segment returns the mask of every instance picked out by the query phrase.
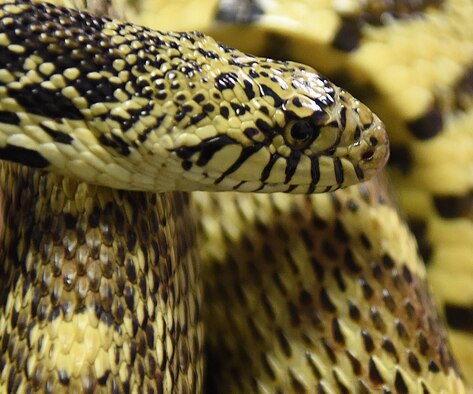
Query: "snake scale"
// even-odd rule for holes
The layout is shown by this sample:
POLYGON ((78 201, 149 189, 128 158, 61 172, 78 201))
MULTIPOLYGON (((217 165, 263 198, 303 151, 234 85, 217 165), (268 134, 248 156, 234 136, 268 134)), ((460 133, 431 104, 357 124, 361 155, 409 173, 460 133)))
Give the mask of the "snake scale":
POLYGON ((255 57, 220 44, 200 33, 163 33, 38 2, 0 1, 0 157, 20 164, 1 164, 3 218, 1 238, 0 384, 6 392, 201 392, 203 385, 203 327, 207 340, 206 388, 216 392, 459 392, 467 391, 425 285, 425 272, 413 238, 379 179, 339 191, 333 191, 371 178, 386 162, 388 150, 384 126, 365 106, 312 69, 295 63, 255 57), (289 194, 183 193, 192 190, 225 190, 302 193, 327 192, 319 195, 293 196, 289 194), (200 292, 203 278, 207 289, 205 299, 200 292))

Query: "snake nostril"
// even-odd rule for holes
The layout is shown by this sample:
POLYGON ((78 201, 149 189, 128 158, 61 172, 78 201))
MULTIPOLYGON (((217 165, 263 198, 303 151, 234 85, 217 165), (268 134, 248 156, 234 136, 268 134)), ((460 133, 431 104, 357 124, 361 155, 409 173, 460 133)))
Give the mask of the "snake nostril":
POLYGON ((372 136, 372 137, 369 138, 369 140, 371 144, 373 147, 377 145, 378 144, 378 140, 377 138, 372 136))
POLYGON ((372 150, 367 150, 367 151, 363 153, 362 158, 363 160, 367 161, 372 159, 374 155, 374 151, 372 150))

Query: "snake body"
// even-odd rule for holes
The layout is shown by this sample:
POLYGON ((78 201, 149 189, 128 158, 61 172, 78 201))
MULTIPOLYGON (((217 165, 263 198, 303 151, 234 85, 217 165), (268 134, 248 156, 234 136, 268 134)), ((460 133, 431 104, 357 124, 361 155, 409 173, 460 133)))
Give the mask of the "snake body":
POLYGON ((2 158, 57 173, 50 174, 14 164, 2 164, 4 221, 1 236, 2 283, 0 385, 8 391, 85 392, 199 392, 202 388, 203 315, 207 327, 210 359, 207 365, 209 388, 223 392, 436 392, 442 389, 456 394, 466 390, 429 297, 415 243, 377 182, 317 197, 225 194, 195 194, 189 206, 189 195, 169 191, 224 190, 301 193, 330 191, 370 178, 387 160, 387 139, 381 122, 364 106, 308 66, 256 57, 231 49, 199 33, 163 33, 38 2, 1 1, 0 150, 2 158), (209 306, 203 313, 198 259, 203 259, 209 306), (199 213, 199 258, 195 247, 194 210, 199 213))

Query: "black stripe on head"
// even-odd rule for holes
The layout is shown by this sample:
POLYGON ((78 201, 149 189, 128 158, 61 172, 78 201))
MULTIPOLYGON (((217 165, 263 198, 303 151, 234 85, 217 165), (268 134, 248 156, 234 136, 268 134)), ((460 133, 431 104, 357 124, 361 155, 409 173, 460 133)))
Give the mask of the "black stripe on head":
POLYGON ((238 158, 233 165, 230 166, 215 182, 215 184, 218 184, 224 180, 226 176, 238 170, 243 163, 251 156, 256 153, 261 149, 263 145, 255 145, 253 146, 249 146, 243 149, 238 158))
POLYGON ((262 173, 260 181, 264 183, 267 179, 269 176, 271 172, 271 170, 275 163, 281 156, 277 152, 271 156, 270 159, 266 165, 262 172, 262 173))
POLYGON ((50 163, 42 155, 35 151, 25 148, 11 145, 7 145, 6 147, 0 149, 0 160, 5 160, 25 165, 30 167, 37 168, 43 168, 47 167, 50 163))
POLYGON ((300 151, 294 150, 286 160, 285 179, 284 184, 288 184, 292 178, 296 170, 300 160, 301 156, 301 155, 300 151))
POLYGON ((354 166, 355 172, 359 180, 361 181, 365 180, 365 176, 363 170, 358 166, 360 165, 356 165, 354 166))
POLYGON ((334 169, 336 181, 338 185, 339 185, 343 184, 344 180, 344 173, 342 164, 340 158, 336 157, 333 160, 334 165, 334 169))
POLYGON ((311 176, 312 180, 309 186, 308 191, 307 193, 310 194, 314 192, 318 183, 320 180, 320 174, 319 157, 316 155, 314 155, 310 157, 311 161, 311 176))
POLYGON ((274 105, 276 108, 280 108, 282 106, 283 102, 283 101, 279 95, 272 89, 266 85, 262 84, 260 87, 262 94, 263 98, 265 96, 269 96, 273 98, 274 100, 274 105))
POLYGON ((204 140, 199 144, 192 146, 183 146, 178 148, 174 150, 178 157, 182 159, 187 161, 196 154, 200 154, 196 162, 197 166, 205 166, 219 150, 228 145, 237 144, 235 140, 224 134, 204 140))

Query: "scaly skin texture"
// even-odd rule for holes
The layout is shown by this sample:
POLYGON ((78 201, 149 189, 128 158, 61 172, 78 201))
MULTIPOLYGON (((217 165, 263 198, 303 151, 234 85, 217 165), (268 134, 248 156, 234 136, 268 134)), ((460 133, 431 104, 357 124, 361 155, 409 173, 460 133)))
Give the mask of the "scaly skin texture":
POLYGON ((195 193, 193 200, 200 217, 199 238, 206 289, 205 317, 208 358, 206 371, 210 392, 221 393, 441 393, 459 394, 467 392, 448 345, 445 330, 438 318, 425 282, 425 269, 419 256, 414 238, 387 197, 382 185, 373 181, 329 194, 308 196, 221 194, 195 193))
POLYGON ((69 178, 43 173, 18 165, 3 163, 0 170, 3 193, 2 204, 3 220, 0 238, 0 332, 0 392, 88 393, 135 392, 174 393, 198 392, 202 386, 203 352, 203 327, 201 313, 201 285, 198 260, 196 256, 194 218, 188 206, 188 195, 179 193, 161 195, 118 191, 77 182, 69 178))
POLYGON ((298 0, 240 1, 188 1, 144 0, 134 3, 134 20, 167 29, 199 29, 230 45, 259 55, 294 60, 312 65, 355 95, 376 112, 387 126, 391 143, 390 175, 401 206, 417 239, 422 256, 427 265, 427 272, 439 312, 447 322, 452 345, 467 379, 473 384, 473 101, 473 25, 471 21, 473 2, 466 0, 384 1, 380 0, 314 1, 298 0), (198 6, 200 18, 193 17, 198 6))
POLYGON ((39 3, 2 1, 0 5, 1 30, 0 113, 2 158, 54 171, 98 184, 82 183, 66 176, 41 172, 14 164, 2 164, 0 177, 3 183, 1 246, 0 325, 2 352, 0 367, 0 386, 4 391, 77 392, 200 392, 202 388, 202 348, 201 293, 194 244, 193 224, 185 194, 151 194, 112 190, 103 186, 159 191, 171 189, 185 190, 201 188, 304 192, 323 191, 349 185, 373 175, 387 160, 387 139, 381 123, 367 108, 315 72, 299 65, 255 58, 224 47, 200 34, 160 33, 39 3), (228 146, 237 145, 238 157, 232 162, 222 162, 230 153, 228 146), (225 117, 225 133, 216 133, 214 124, 225 117), (258 83, 244 84, 259 69, 258 83), (203 177, 185 177, 196 167, 203 177), (248 186, 254 175, 261 182, 248 186))
MULTIPOLYGON (((209 377, 215 389, 247 388, 249 392, 256 388, 283 389, 289 392, 318 389, 328 391, 396 390, 400 392, 444 389, 461 393, 464 389, 446 344, 444 332, 438 322, 430 302, 412 238, 400 222, 396 212, 386 204, 384 193, 374 184, 320 198, 260 197, 199 196, 204 199, 220 199, 214 209, 227 213, 219 224, 213 216, 202 216, 201 228, 211 234, 213 243, 202 249, 209 266, 218 265, 209 275, 209 289, 218 288, 220 279, 230 283, 237 278, 246 279, 235 284, 236 298, 229 299, 226 306, 235 306, 235 325, 221 335, 218 330, 229 323, 217 313, 207 315, 208 325, 227 342, 220 348, 218 336, 210 338, 210 344, 217 344, 217 351, 212 351, 212 358, 218 362, 209 364, 209 377), (219 266, 227 261, 227 248, 232 249, 236 241, 242 265, 219 266), (246 301, 245 296, 253 291, 255 282, 267 291, 268 296, 260 296, 262 306, 258 309, 259 295, 246 301), (261 278, 258 273, 266 267, 268 257, 277 267, 272 278, 261 278), (284 301, 275 306, 268 297, 274 293, 276 300, 285 289, 284 301), (256 246, 252 244, 251 234, 265 233, 256 246), (221 351, 236 345, 238 350, 228 357, 221 351), (271 321, 263 338, 258 325, 266 325, 268 316, 271 321), (245 333, 240 343, 233 343, 240 330, 245 333), (229 366, 234 366, 228 380, 222 381, 229 366), (292 358, 295 353, 306 357, 302 363, 292 358), (341 261, 335 245, 346 251, 341 261), (246 261, 253 252, 257 257, 258 262, 246 261), (362 308, 365 301, 373 303, 369 311, 362 308), (268 351, 262 356, 256 353, 267 345, 268 351), (306 259, 314 251, 320 260, 306 259), (234 364, 234 354, 244 356, 234 364), (281 326, 278 331, 272 326, 275 320, 281 326), (251 224, 252 217, 257 217, 254 230, 251 224), (347 316, 347 305, 351 307, 352 315, 347 316), (242 222, 250 225, 237 230, 242 222), (344 308, 338 304, 344 301, 349 298, 344 308), (252 275, 245 276, 247 265, 252 275), (221 241, 227 245, 215 249, 221 241), (261 314, 251 314, 254 310, 261 310, 261 314), (224 371, 215 379, 217 370, 224 371), (285 249, 281 260, 279 252, 285 249), (307 328, 307 319, 313 326, 307 328), (322 321, 317 325, 319 313, 322 321), (248 344, 242 351, 241 344, 248 344)), ((183 382, 197 392, 201 387, 191 378, 183 379, 174 366, 166 371, 163 390, 183 392, 183 382)), ((74 390, 84 382, 100 385, 89 371, 88 379, 71 384, 65 379, 53 388, 74 390)), ((216 305, 208 310, 228 313, 221 305, 233 288, 220 288, 216 305)), ((153 363, 142 368, 138 367, 130 374, 132 382, 140 382, 143 369, 148 376, 153 363)), ((100 188, 100 192, 85 200, 92 204, 100 203, 112 191, 100 188)), ((22 173, 12 166, 15 181, 29 188, 27 172, 22 173)), ((161 203, 180 204, 180 195, 160 195, 161 203)), ((125 392, 129 384, 122 374, 117 378, 108 376, 106 382, 120 382, 125 392)), ((115 371, 113 358, 104 357, 96 363, 99 368, 112 363, 111 376, 115 371)), ((164 228, 188 231, 181 226, 174 227, 171 216, 162 222, 164 228)), ((161 377, 155 377, 148 385, 154 390, 160 390, 161 377)), ((64 365, 81 352, 69 351, 62 360, 64 365)), ((171 231, 172 242, 189 242, 171 231)), ((185 209, 175 209, 173 213, 186 220, 185 209)), ((51 175, 51 184, 55 189, 62 179, 51 175)), ((62 373, 54 371, 51 380, 57 383, 62 373)), ((131 203, 124 212, 130 212, 140 204, 131 203)), ((199 383, 198 371, 193 375, 192 363, 188 371, 199 383)), ((83 200, 80 194, 73 200, 80 205, 83 200)), ((26 379, 21 382, 30 386, 30 380, 26 379)), ((167 244, 160 239, 158 246, 167 244)), ((171 342, 170 353, 175 355, 171 342)), ((16 228, 8 233, 16 234, 16 228)))
POLYGON ((313 70, 300 64, 258 58, 227 47, 200 33, 163 33, 38 2, 1 0, 0 5, 0 158, 75 176, 84 181, 115 188, 152 191, 230 190, 266 192, 285 191, 300 193, 322 192, 354 184, 369 178, 386 163, 388 155, 388 144, 383 124, 366 107, 313 70))

